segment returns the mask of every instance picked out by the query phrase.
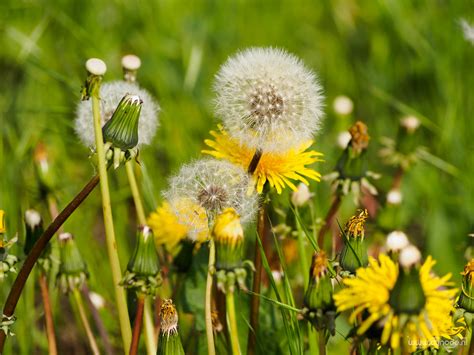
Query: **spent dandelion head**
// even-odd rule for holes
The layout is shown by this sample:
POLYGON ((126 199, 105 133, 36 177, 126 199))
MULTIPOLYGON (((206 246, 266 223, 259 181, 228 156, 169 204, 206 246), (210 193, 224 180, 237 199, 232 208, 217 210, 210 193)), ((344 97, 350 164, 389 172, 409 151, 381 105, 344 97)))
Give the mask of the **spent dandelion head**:
MULTIPOLYGON (((314 143, 310 140, 300 144, 283 152, 263 152, 257 165, 252 174, 252 179, 256 187, 258 193, 262 193, 264 185, 267 183, 272 187, 280 194, 286 186, 290 187, 293 191, 297 191, 297 188, 293 181, 299 181, 309 186, 309 180, 320 181, 321 175, 309 166, 321 160, 322 153, 307 149, 314 143)), ((237 140, 233 138, 220 126, 218 131, 211 131, 210 133, 214 139, 206 139, 204 143, 212 149, 203 151, 203 153, 208 154, 218 159, 224 159, 236 165, 240 166, 244 169, 248 168, 254 156, 254 149, 244 144, 240 144, 237 140)))
POLYGON ((244 224, 252 220, 255 214, 257 206, 257 196, 251 193, 249 175, 240 167, 224 161, 207 158, 198 160, 182 167, 178 174, 171 178, 169 182, 169 188, 164 194, 165 199, 169 202, 171 209, 176 216, 179 223, 187 226, 189 231, 188 236, 195 241, 197 237, 209 225, 213 224, 216 216, 226 208, 231 207, 240 215, 241 220, 244 224))
POLYGON ((441 338, 448 338, 452 332, 453 325, 452 316, 454 299, 457 290, 448 287, 450 275, 438 277, 431 271, 435 261, 429 256, 421 267, 412 267, 407 270, 402 269, 386 255, 381 254, 378 260, 371 258, 368 267, 358 269, 355 277, 343 279, 346 287, 333 296, 339 313, 351 309, 349 321, 356 325, 356 332, 358 336, 366 335, 370 337, 375 335, 381 345, 394 349, 402 348, 409 352, 413 352, 431 346, 437 347, 441 338))
MULTIPOLYGON (((474 259, 471 259, 465 266, 463 272, 461 272, 462 277, 463 276, 461 293, 458 300, 458 306, 466 312, 470 313, 474 313, 474 259)), ((469 317, 471 319, 471 323, 474 316, 474 314, 469 317)))
POLYGON ((160 331, 157 355, 185 355, 184 351, 178 330, 178 313, 171 299, 164 299, 160 309, 160 331))
POLYGON ((362 210, 359 210, 358 213, 351 217, 345 226, 343 231, 341 233, 341 237, 344 241, 344 245, 341 251, 340 258, 340 264, 344 271, 351 273, 354 273, 359 267, 366 266, 368 262, 367 246, 364 239, 365 235, 365 223, 368 217, 368 213, 366 209, 362 210))
POLYGON ((250 149, 273 152, 284 151, 293 146, 298 142, 311 140, 314 134, 319 127, 322 116, 322 103, 323 99, 322 90, 314 73, 305 66, 300 59, 282 49, 268 48, 250 48, 230 57, 220 69, 216 77, 214 88, 216 95, 216 113, 223 121, 224 127, 237 142, 246 144, 250 149))
MULTIPOLYGON (((138 96, 142 101, 140 117, 138 124, 138 146, 146 145, 150 143, 155 134, 158 124, 158 120, 159 106, 151 95, 145 90, 141 88, 136 84, 123 81, 113 81, 101 85, 100 90, 100 102, 102 126, 104 126, 112 117, 122 99, 127 95, 138 96)), ((95 139, 91 106, 89 102, 81 101, 78 105, 76 110, 75 129, 83 144, 91 148, 95 146, 95 139)))
POLYGON ((80 289, 86 281, 88 277, 87 267, 76 244, 72 234, 68 233, 61 233, 58 238, 60 249, 60 264, 58 273, 56 277, 56 282, 59 289, 64 293, 70 292, 76 289, 80 289))

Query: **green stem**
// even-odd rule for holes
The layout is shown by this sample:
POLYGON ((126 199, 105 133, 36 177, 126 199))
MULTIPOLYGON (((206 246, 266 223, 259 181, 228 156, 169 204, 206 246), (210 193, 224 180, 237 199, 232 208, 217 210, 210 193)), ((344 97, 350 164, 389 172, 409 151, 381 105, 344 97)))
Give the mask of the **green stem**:
POLYGON ((127 354, 130 348, 131 336, 131 329, 129 321, 129 317, 125 293, 124 289, 119 285, 122 275, 117 247, 113 222, 108 181, 107 170, 107 165, 105 157, 101 123, 100 114, 100 104, 98 94, 99 88, 97 87, 92 97, 92 106, 98 163, 102 201, 103 214, 105 229, 106 242, 110 266, 111 268, 115 294, 116 304, 118 312, 120 326, 124 352, 127 354))
POLYGON ((310 352, 310 354, 316 354, 318 350, 318 344, 317 339, 318 335, 316 330, 313 328, 309 322, 307 322, 308 332, 308 340, 310 352))
MULTIPOLYGON (((138 221, 140 225, 146 225, 146 217, 141 197, 136 178, 133 165, 135 161, 129 160, 125 165, 128 179, 133 198, 137 216, 138 221)), ((151 308, 149 303, 145 298, 144 314, 143 318, 144 326, 144 334, 147 352, 148 355, 152 355, 156 354, 157 345, 155 340, 154 331, 154 327, 152 313, 151 308)))
POLYGON ((240 355, 241 353, 239 342, 238 332, 238 328, 237 324, 235 311, 234 292, 227 289, 226 295, 226 299, 227 321, 230 334, 232 353, 234 355, 240 355))
MULTIPOLYGON (((299 218, 296 218, 297 236, 297 240, 299 259, 301 272, 303 276, 304 280, 304 284, 303 289, 305 290, 309 282, 309 268, 304 240, 305 236, 300 223, 299 218)), ((299 212, 297 207, 295 205, 295 211, 299 217, 299 212)))
POLYGON ((215 262, 215 244, 212 238, 209 241, 209 254, 208 271, 206 284, 205 305, 205 313, 206 333, 208 349, 208 355, 215 355, 214 337, 213 333, 212 316, 211 303, 212 293, 213 273, 215 262))
POLYGON ((474 354, 474 330, 473 332, 471 327, 470 336, 471 334, 470 339, 470 344, 468 352, 469 355, 474 354))
POLYGON ((89 323, 84 307, 81 296, 78 289, 74 289, 73 294, 76 304, 78 308, 79 314, 82 322, 93 354, 95 355, 99 355, 100 353, 89 323))
POLYGON ((319 332, 318 330, 319 338, 319 355, 326 355, 326 343, 325 332, 324 330, 320 330, 319 332))

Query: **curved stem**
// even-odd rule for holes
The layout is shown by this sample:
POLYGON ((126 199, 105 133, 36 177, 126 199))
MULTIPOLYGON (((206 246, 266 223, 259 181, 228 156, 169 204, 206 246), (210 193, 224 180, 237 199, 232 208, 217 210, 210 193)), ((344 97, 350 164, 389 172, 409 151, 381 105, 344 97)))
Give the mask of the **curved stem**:
POLYGON ((228 290, 226 293, 226 298, 227 320, 228 326, 230 334, 232 353, 234 355, 240 355, 241 353, 239 342, 237 322, 236 321, 235 307, 234 296, 234 292, 228 290))
POLYGON ((143 319, 143 314, 145 302, 145 296, 140 294, 138 296, 137 309, 135 318, 134 323, 132 339, 130 347, 129 355, 135 355, 137 354, 140 337, 143 319))
POLYGON ((48 351, 49 355, 57 355, 57 349, 55 333, 52 313, 50 300, 47 279, 45 274, 42 271, 39 276, 39 282, 44 310, 46 330, 48 343, 48 351))
MULTIPOLYGON (((27 280, 36 262, 43 252, 52 237, 67 219, 87 197, 99 182, 99 176, 95 175, 85 186, 61 212, 53 221, 43 233, 37 241, 28 255, 14 282, 3 307, 3 315, 9 317, 13 315, 20 296, 27 280)), ((5 332, 0 331, 0 355, 3 351, 6 337, 5 332)))
POLYGON ((131 329, 129 321, 129 317, 125 293, 124 289, 119 285, 122 275, 116 241, 111 207, 110 196, 107 173, 107 165, 105 155, 100 114, 100 106, 98 94, 98 86, 91 97, 93 117, 94 123, 95 139, 101 190, 103 215, 107 248, 112 275, 116 304, 118 310, 119 320, 124 351, 126 354, 130 347, 131 335, 131 329))
POLYGON ((100 353, 98 347, 91 329, 91 327, 86 314, 82 300, 81 295, 78 289, 74 289, 73 294, 76 304, 78 308, 79 314, 85 330, 93 355, 99 355, 100 353))
POLYGON ((211 305, 213 276, 213 272, 215 263, 215 244, 212 238, 209 241, 209 254, 208 271, 206 284, 205 307, 205 313, 206 333, 208 349, 208 355, 215 355, 214 338, 212 320, 212 314, 211 305))

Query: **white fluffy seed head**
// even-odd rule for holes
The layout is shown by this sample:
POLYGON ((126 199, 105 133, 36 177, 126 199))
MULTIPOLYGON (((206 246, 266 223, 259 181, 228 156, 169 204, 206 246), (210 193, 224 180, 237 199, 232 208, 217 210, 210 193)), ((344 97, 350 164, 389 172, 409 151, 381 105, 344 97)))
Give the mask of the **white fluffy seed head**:
POLYGON ((347 131, 343 131, 339 133, 337 137, 337 143, 338 147, 342 149, 346 149, 348 145, 352 138, 351 134, 347 131))
POLYGON ((393 205, 397 205, 401 204, 402 200, 403 200, 403 196, 400 190, 398 189, 391 189, 387 194, 387 201, 388 203, 393 205))
POLYGON ((460 22, 461 27, 463 31, 464 37, 467 41, 474 45, 474 25, 472 25, 464 19, 461 19, 460 22))
POLYGON ((62 232, 64 233, 60 233, 58 237, 60 241, 65 241, 72 240, 73 238, 72 234, 67 232, 62 232))
POLYGON ((349 97, 342 95, 335 97, 333 104, 333 108, 336 113, 340 115, 348 115, 352 113, 353 109, 353 102, 349 97))
POLYGON ((409 245, 409 241, 405 233, 401 231, 393 231, 387 235, 386 244, 387 251, 388 250, 393 251, 397 251, 401 250, 405 248, 409 245))
POLYGON ((40 225, 42 220, 41 216, 38 211, 32 209, 28 209, 30 210, 25 211, 25 221, 27 225, 31 228, 34 228, 40 225))
MULTIPOLYGON (((102 126, 109 120, 123 97, 127 94, 137 96, 143 101, 138 126, 138 147, 149 144, 154 136, 159 123, 158 116, 160 108, 152 96, 145 90, 141 88, 136 84, 122 81, 114 81, 103 84, 100 89, 100 102, 102 126)), ((90 101, 81 101, 78 105, 76 112, 75 126, 75 130, 83 143, 90 148, 95 147, 95 137, 92 113, 92 107, 90 101)))
POLYGON ((135 55, 131 54, 122 57, 121 63, 123 68, 126 70, 135 71, 139 69, 141 65, 141 61, 139 57, 135 55))
POLYGON ((419 250, 416 246, 412 245, 408 245, 408 246, 404 248, 400 251, 399 260, 400 265, 407 268, 415 265, 419 263, 421 259, 421 254, 419 250))
POLYGON ((418 129, 421 124, 420 120, 417 117, 413 116, 405 116, 407 117, 403 117, 400 121, 401 126, 405 128, 408 132, 412 133, 418 129))
POLYGON ((93 75, 101 76, 105 74, 107 69, 105 62, 100 59, 96 58, 91 58, 87 60, 85 65, 88 72, 89 73, 93 75))
POLYGON ((314 73, 305 66, 298 58, 282 49, 268 48, 251 48, 238 53, 227 61, 220 69, 216 76, 214 88, 216 95, 216 113, 218 117, 222 118, 224 126, 231 136, 247 146, 264 151, 284 151, 304 141, 311 139, 319 127, 322 116, 323 97, 321 87, 314 73))
POLYGON ((246 171, 240 167, 225 161, 205 158, 183 166, 177 174, 169 180, 169 189, 164 192, 164 197, 168 201, 173 212, 177 217, 179 223, 187 226, 190 231, 188 236, 192 239, 196 238, 208 225, 212 225, 215 217, 225 208, 232 207, 240 216, 242 225, 254 219, 257 208, 257 194, 249 193, 251 188, 250 178, 246 171), (205 214, 206 222, 203 227, 202 214, 205 214), (187 209, 183 209, 183 201, 186 201, 185 205, 187 209))
POLYGON ((297 190, 292 193, 291 197, 291 201, 294 206, 300 207, 304 205, 305 203, 309 201, 314 194, 310 192, 309 188, 306 184, 302 183, 300 183, 297 188, 297 190))

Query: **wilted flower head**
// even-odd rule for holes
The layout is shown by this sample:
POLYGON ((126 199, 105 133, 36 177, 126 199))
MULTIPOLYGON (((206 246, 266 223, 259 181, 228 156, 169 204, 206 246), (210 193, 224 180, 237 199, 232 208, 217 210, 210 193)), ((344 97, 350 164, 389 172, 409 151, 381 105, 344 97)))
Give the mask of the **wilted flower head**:
POLYGON ((232 137, 252 148, 264 151, 284 151, 303 141, 310 140, 318 128, 322 115, 322 90, 314 73, 305 66, 298 58, 282 49, 268 48, 249 48, 228 59, 217 74, 214 88, 217 96, 216 101, 216 113, 218 117, 222 118, 225 128, 232 137))
MULTIPOLYGON (((137 96, 143 101, 141 112, 138 124, 138 146, 145 145, 150 143, 155 133, 158 126, 158 120, 159 106, 149 93, 136 84, 123 81, 112 81, 114 82, 104 83, 100 88, 100 102, 102 126, 111 118, 119 103, 126 94, 137 96)), ((93 123, 91 102, 87 101, 81 101, 78 106, 75 122, 75 131, 86 146, 91 147, 95 147, 95 137, 93 123)))
POLYGON ((257 206, 257 196, 250 193, 250 177, 242 168, 225 161, 210 159, 202 159, 182 167, 178 174, 170 179, 169 188, 163 195, 169 203, 172 211, 177 217, 179 223, 188 226, 190 238, 196 237, 209 223, 213 223, 215 217, 226 208, 231 207, 240 215, 242 223, 249 222, 255 214, 257 206), (207 223, 202 223, 204 218, 207 223))

